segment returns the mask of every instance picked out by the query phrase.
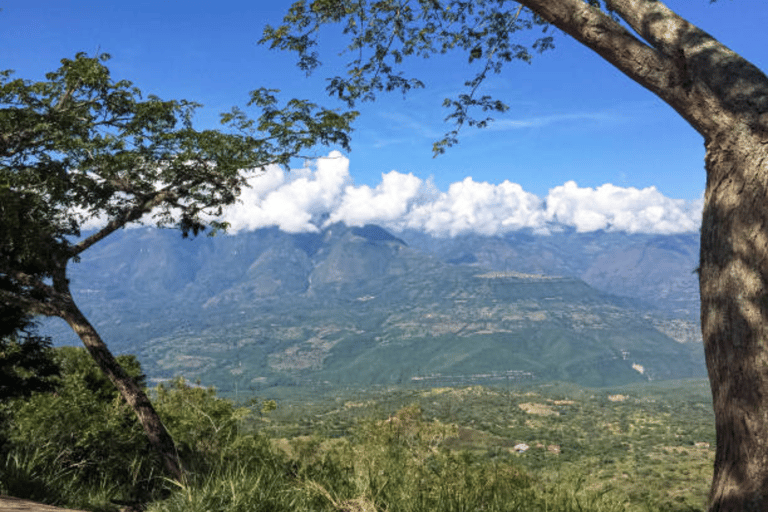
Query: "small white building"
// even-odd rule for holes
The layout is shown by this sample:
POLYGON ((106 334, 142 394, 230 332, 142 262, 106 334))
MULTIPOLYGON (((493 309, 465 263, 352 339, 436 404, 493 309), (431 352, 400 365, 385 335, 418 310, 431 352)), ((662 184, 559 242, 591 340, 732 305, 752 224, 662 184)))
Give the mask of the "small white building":
POLYGON ((522 453, 528 450, 529 448, 528 444, 522 443, 518 443, 520 444, 515 445, 513 449, 518 453, 522 453))

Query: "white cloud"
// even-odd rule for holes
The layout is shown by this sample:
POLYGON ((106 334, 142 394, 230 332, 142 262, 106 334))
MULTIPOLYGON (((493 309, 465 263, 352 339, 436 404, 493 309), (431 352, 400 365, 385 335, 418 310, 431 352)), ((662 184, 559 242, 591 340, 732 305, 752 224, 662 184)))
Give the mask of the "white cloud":
POLYGON ((440 236, 453 236, 459 234, 473 232, 488 235, 492 235, 526 227, 540 228, 545 223, 539 197, 525 191, 518 185, 505 181, 498 185, 474 181, 469 177, 464 180, 450 185, 448 192, 435 194, 432 199, 416 206, 392 227, 422 230, 440 236))
POLYGON ((318 159, 315 163, 315 169, 301 169, 287 173, 276 165, 255 173, 249 180, 249 188, 244 189, 237 204, 227 209, 224 217, 232 226, 232 231, 253 230, 264 227, 275 226, 290 233, 317 231, 320 219, 337 208, 341 200, 344 186, 351 181, 348 170, 349 161, 338 152, 333 151, 328 157, 318 159))
MULTIPOLYGON (((596 188, 581 188, 573 180, 552 189, 543 199, 508 181, 497 184, 474 181, 471 176, 450 185, 447 191, 440 191, 432 181, 394 171, 384 174, 376 187, 354 185, 349 170, 349 160, 336 150, 306 167, 288 172, 276 166, 250 172, 249 187, 243 190, 238 202, 225 210, 223 219, 230 223, 232 232, 275 226, 287 232, 315 232, 331 223, 340 222, 355 226, 378 224, 395 231, 410 229, 424 231, 437 236, 452 236, 469 233, 495 235, 526 228, 542 234, 566 225, 582 232, 601 230, 667 234, 695 231, 699 228, 703 201, 688 201, 666 197, 654 187, 641 189, 605 184, 596 188)), ((91 219, 88 225, 102 223, 105 219, 91 219)))
POLYGON ((345 188, 342 200, 337 209, 331 212, 328 223, 343 222, 349 225, 360 226, 371 223, 386 224, 399 222, 409 211, 422 192, 423 184, 422 180, 410 174, 403 174, 393 171, 382 175, 382 182, 373 189, 365 185, 358 187, 350 185, 345 188))
POLYGON ((701 214, 701 201, 691 202, 678 199, 667 198, 654 187, 639 189, 632 187, 625 188, 607 184, 595 188, 581 188, 572 180, 563 185, 550 190, 546 200, 546 217, 548 221, 574 227, 581 232, 604 229, 617 231, 655 233, 667 234, 693 231, 699 228, 701 214))
POLYGON ((287 232, 315 231, 331 223, 342 222, 351 225, 379 224, 395 231, 413 229, 439 236, 453 236, 466 233, 493 235, 526 228, 542 233, 564 226, 570 226, 581 232, 603 230, 667 234, 695 231, 700 225, 702 202, 667 198, 654 187, 640 189, 606 184, 596 188, 580 188, 573 180, 552 189, 543 199, 508 181, 497 184, 475 181, 470 177, 451 185, 447 191, 439 191, 432 181, 393 171, 383 174, 380 183, 374 187, 354 185, 349 172, 349 160, 336 151, 328 156, 317 160, 313 167, 286 172, 276 167, 267 169, 250 179, 251 188, 244 190, 239 203, 225 211, 225 219, 232 224, 232 231, 251 230, 274 225, 287 232))

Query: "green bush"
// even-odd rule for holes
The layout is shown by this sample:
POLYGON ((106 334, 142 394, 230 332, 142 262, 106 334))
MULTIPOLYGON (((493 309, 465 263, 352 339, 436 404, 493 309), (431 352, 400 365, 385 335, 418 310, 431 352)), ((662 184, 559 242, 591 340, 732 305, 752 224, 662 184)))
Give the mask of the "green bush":
MULTIPOLYGON (((83 506, 82 496, 98 495, 102 501, 145 501, 167 495, 169 481, 163 477, 161 466, 132 410, 119 395, 112 383, 104 376, 83 348, 63 347, 53 350, 53 361, 61 374, 54 379, 52 391, 32 393, 29 397, 10 401, 6 403, 7 420, 3 434, 7 441, 0 460, 0 492, 51 503, 83 506)), ((258 436, 239 435, 240 424, 250 409, 235 407, 230 401, 217 398, 214 390, 190 385, 181 378, 160 386, 153 391, 155 407, 177 443, 181 458, 192 474, 209 472, 215 465, 228 464, 236 460, 252 469, 262 457, 269 459, 270 450, 266 441, 258 436)), ((123 355, 116 359, 138 384, 144 386, 145 378, 135 356, 123 355)))
POLYGON ((152 392, 153 403, 164 424, 173 437, 182 460, 188 469, 200 471, 208 471, 206 465, 225 454, 230 446, 238 442, 238 435, 242 422, 252 412, 246 407, 237 407, 229 400, 217 398, 215 388, 205 388, 198 385, 192 385, 180 377, 165 384, 160 384, 152 392))
MULTIPOLYGON (((146 491, 158 467, 145 436, 129 406, 119 397, 114 387, 101 373, 85 350, 72 347, 62 347, 54 351, 54 360, 61 371, 52 392, 33 393, 29 398, 16 400, 9 404, 9 419, 6 429, 7 441, 4 472, 0 482, 0 489, 24 498, 22 475, 27 474, 30 479, 27 493, 39 493, 41 489, 61 486, 63 481, 89 488, 102 488, 106 485, 116 491, 128 490, 132 493, 146 491), (11 474, 17 483, 12 484, 11 474)), ((138 382, 144 382, 140 367, 134 356, 119 356, 118 360, 138 382)))
POLYGON ((361 423, 350 440, 299 439, 292 442, 292 453, 300 488, 323 510, 394 510, 408 512, 482 510, 491 511, 536 510, 529 507, 537 500, 531 480, 523 471, 510 465, 479 458, 468 453, 454 453, 445 448, 445 441, 457 435, 456 426, 423 420, 418 406, 407 406, 385 421, 369 421, 361 423))
POLYGON ((553 488, 545 488, 516 465, 467 452, 457 452, 447 449, 448 441, 458 434, 457 426, 423 420, 419 406, 407 406, 384 421, 361 421, 348 438, 332 439, 314 436, 272 441, 278 449, 269 447, 265 438, 254 434, 236 433, 234 442, 224 445, 223 455, 213 461, 207 473, 198 472, 184 485, 180 485, 169 499, 152 503, 147 512, 286 511, 308 510, 334 512, 458 512, 482 510, 488 512, 616 512, 624 510, 624 505, 604 493, 583 490, 577 473, 564 478, 553 488))
POLYGON ((23 332, 0 335, 0 403, 19 397, 28 397, 34 392, 52 390, 54 379, 59 373, 59 369, 53 357, 53 351, 50 339, 23 332))

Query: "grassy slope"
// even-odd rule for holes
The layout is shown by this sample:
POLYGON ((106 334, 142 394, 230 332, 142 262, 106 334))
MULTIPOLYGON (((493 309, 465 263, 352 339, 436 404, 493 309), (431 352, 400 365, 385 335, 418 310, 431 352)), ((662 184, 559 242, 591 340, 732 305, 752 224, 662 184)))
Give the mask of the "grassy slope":
POLYGON ((457 427, 454 435, 445 440, 444 445, 454 451, 467 451, 484 460, 509 462, 523 467, 548 491, 605 493, 612 503, 622 503, 622 510, 702 510, 711 478, 714 452, 714 429, 708 383, 704 380, 664 382, 616 388, 589 389, 560 383, 499 388, 470 387, 462 388, 431 388, 372 392, 347 390, 320 398, 303 397, 294 402, 287 398, 280 401, 281 406, 262 427, 275 437, 316 436, 335 438, 348 435, 362 419, 391 417, 398 409, 409 404, 419 404, 425 420, 457 427), (513 447, 520 443, 528 444, 529 450, 518 454, 513 447))
MULTIPOLYGON (((150 453, 121 453, 136 476, 126 485, 115 485, 116 477, 126 473, 126 465, 88 459, 89 449, 82 453, 84 462, 72 466, 58 456, 53 466, 40 448, 26 444, 0 461, 0 492, 12 494, 16 487, 28 496, 34 483, 39 501, 97 511, 118 512, 120 503, 139 498, 150 512, 275 511, 315 510, 333 512, 452 512, 465 510, 545 512, 689 512, 703 509, 712 470, 714 447, 714 424, 707 380, 688 380, 610 388, 584 388, 565 383, 513 384, 499 388, 477 386, 437 388, 425 383, 421 388, 338 389, 324 393, 285 388, 273 412, 260 411, 262 400, 249 397, 244 407, 234 408, 230 402, 216 398, 213 391, 180 383, 177 387, 155 389, 156 403, 184 455, 190 480, 180 486, 153 472, 150 453), (81 473, 94 463, 116 473, 84 480, 81 473), (516 447, 523 443, 529 448, 521 452, 516 447)), ((112 436, 102 441, 113 447, 112 436)))

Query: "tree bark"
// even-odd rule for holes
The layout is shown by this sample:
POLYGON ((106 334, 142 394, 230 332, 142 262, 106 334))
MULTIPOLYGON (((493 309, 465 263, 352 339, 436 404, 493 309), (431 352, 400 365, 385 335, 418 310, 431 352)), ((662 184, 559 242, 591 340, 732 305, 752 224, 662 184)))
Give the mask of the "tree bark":
POLYGON ((712 390, 716 422, 717 442, 713 481, 710 496, 710 511, 767 511, 768 505, 768 148, 759 135, 747 135, 724 131, 721 136, 712 139, 707 145, 706 167, 708 174, 701 234, 700 284, 702 305, 701 318, 707 366, 712 390))
POLYGON ((703 136, 705 144, 707 181, 702 222, 700 258, 701 324, 716 421, 717 446, 709 505, 709 511, 768 511, 768 78, 759 69, 656 0, 606 0, 606 4, 634 30, 634 34, 601 11, 581 0, 518 0, 524 5, 592 50, 671 106, 703 136))
POLYGON ((125 371, 116 360, 96 330, 78 308, 71 296, 67 293, 69 300, 58 310, 58 315, 65 320, 79 337, 100 369, 114 384, 121 395, 131 407, 135 413, 146 434, 151 445, 160 457, 165 468, 178 482, 184 482, 184 475, 183 468, 179 460, 174 441, 160 419, 146 394, 125 371))

